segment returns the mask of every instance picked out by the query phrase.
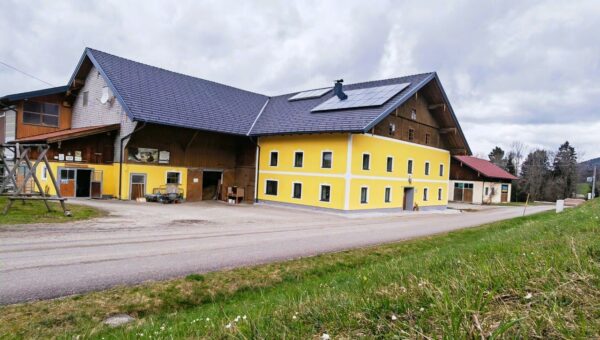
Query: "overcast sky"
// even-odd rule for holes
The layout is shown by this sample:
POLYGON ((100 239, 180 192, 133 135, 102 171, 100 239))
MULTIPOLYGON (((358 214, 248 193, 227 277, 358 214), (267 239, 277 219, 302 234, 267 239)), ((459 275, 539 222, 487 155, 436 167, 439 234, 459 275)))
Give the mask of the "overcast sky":
MULTIPOLYGON (((600 1, 500 1, 493 5, 485 5, 483 1, 299 1, 176 1, 177 5, 154 1, 82 1, 57 1, 32 2, 4 0, 0 4, 4 19, 0 21, 0 62, 6 63, 54 85, 65 85, 86 46, 138 61, 268 95, 331 85, 334 79, 343 78, 349 83, 434 71, 439 75, 475 155, 486 155, 495 144, 507 149, 514 140, 525 142, 530 148, 542 147, 554 150, 568 139, 585 159, 600 156, 600 1)), ((0 95, 44 88, 48 85, 0 64, 0 95)))

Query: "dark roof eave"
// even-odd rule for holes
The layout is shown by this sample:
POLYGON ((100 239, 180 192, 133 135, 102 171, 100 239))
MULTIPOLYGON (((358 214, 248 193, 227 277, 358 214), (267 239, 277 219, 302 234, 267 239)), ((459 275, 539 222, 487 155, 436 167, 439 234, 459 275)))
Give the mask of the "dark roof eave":
POLYGON ((32 91, 25 92, 7 95, 0 98, 0 102, 4 102, 7 103, 43 96, 51 95, 55 94, 66 93, 69 87, 68 85, 64 85, 66 86, 61 86, 32 91))

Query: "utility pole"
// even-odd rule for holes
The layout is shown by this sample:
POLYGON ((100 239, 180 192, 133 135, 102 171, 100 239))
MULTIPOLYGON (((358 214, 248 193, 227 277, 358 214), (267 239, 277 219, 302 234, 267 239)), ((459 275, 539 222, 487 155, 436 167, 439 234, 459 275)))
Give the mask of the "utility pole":
POLYGON ((593 199, 595 198, 596 184, 596 164, 594 167, 592 183, 592 191, 591 198, 593 199))

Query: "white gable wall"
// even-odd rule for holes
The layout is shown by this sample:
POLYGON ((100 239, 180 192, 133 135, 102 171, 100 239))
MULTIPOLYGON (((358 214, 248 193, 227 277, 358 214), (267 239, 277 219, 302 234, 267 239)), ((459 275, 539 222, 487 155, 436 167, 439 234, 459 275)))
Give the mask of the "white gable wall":
POLYGON ((86 78, 84 86, 79 92, 73 106, 72 115, 72 128, 76 128, 112 124, 122 124, 114 146, 114 161, 118 163, 120 155, 120 138, 130 133, 135 129, 136 123, 131 121, 116 98, 113 98, 112 102, 103 104, 99 101, 102 95, 102 90, 107 84, 104 78, 95 67, 92 67, 86 78), (88 101, 87 106, 83 106, 83 93, 88 91, 88 101))

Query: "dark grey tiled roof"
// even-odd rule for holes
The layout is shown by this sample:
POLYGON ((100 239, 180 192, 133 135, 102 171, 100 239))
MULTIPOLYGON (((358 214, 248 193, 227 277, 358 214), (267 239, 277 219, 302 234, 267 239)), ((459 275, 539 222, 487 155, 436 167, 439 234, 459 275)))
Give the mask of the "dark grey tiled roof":
POLYGON ((319 98, 294 101, 287 100, 296 93, 282 95, 271 98, 263 113, 259 117, 251 132, 254 135, 262 135, 288 133, 329 132, 348 131, 358 132, 370 129, 377 119, 388 114, 412 95, 418 89, 434 77, 434 72, 403 77, 353 84, 345 85, 343 90, 350 90, 405 83, 411 83, 408 87, 396 95, 382 106, 339 110, 335 111, 311 112, 313 108, 333 97, 333 91, 319 98))
POLYGON ((94 62, 98 64, 116 91, 115 95, 120 97, 126 109, 133 120, 234 134, 247 134, 255 119, 267 100, 266 96, 205 80, 169 71, 159 68, 136 62, 93 49, 87 49, 87 55, 92 58, 94 62))

